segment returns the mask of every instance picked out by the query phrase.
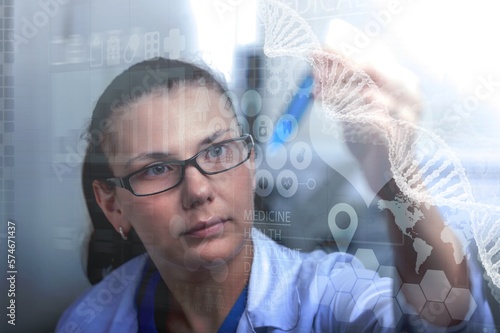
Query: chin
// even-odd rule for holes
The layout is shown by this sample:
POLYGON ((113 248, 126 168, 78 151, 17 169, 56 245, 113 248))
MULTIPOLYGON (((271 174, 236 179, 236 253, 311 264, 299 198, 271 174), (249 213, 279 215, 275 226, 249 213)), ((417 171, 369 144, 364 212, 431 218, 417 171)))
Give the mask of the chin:
POLYGON ((200 257, 206 262, 220 261, 221 259, 225 261, 229 261, 244 251, 245 239, 239 239, 222 237, 224 238, 212 239, 208 241, 204 244, 203 248, 200 248, 200 257))

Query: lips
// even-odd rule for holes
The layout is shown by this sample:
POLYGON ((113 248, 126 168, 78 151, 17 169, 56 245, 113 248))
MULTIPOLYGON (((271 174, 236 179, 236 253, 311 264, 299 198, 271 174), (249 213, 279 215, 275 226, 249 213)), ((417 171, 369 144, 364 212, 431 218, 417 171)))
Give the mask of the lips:
POLYGON ((200 221, 183 233, 184 236, 195 238, 206 238, 218 236, 222 233, 224 229, 224 224, 228 221, 218 217, 210 217, 209 219, 200 221))

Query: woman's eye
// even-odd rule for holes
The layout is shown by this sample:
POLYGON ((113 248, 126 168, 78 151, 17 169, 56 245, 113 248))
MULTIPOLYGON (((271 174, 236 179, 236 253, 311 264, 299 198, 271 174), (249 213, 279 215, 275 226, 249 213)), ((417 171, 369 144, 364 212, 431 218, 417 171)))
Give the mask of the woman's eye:
POLYGON ((167 165, 157 165, 153 166, 144 171, 143 175, 146 177, 151 177, 164 175, 168 173, 172 168, 167 165))
POLYGON ((155 166, 150 169, 153 174, 157 175, 162 174, 167 171, 167 169, 165 165, 158 165, 160 166, 155 166))
POLYGON ((221 146, 216 146, 212 148, 208 151, 210 158, 219 157, 223 155, 227 149, 225 147, 221 146))

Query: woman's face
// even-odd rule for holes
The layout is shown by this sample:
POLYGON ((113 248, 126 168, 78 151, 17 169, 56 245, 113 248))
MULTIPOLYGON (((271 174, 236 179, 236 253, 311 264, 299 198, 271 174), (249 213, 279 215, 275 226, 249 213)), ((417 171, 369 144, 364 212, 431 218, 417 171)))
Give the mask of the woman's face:
MULTIPOLYGON (((253 213, 253 153, 251 159, 238 167, 215 175, 204 175, 192 165, 185 168, 185 177, 179 185, 165 192, 139 198, 123 188, 117 188, 115 192, 116 207, 118 212, 113 223, 115 227, 134 228, 144 244, 149 254, 157 265, 171 263, 193 270, 199 267, 228 261, 240 252, 248 239, 252 221, 244 221, 253 213)), ((114 129, 112 153, 108 156, 111 168, 115 176, 122 177, 154 163, 188 159, 200 151, 216 143, 241 136, 233 115, 226 110, 219 109, 221 93, 210 87, 187 86, 171 90, 168 94, 146 96, 113 118, 114 129)))

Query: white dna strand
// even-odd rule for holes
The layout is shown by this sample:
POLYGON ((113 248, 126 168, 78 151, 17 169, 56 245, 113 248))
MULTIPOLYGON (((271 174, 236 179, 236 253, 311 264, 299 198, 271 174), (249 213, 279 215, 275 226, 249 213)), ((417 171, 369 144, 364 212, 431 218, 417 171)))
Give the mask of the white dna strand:
POLYGON ((369 75, 345 58, 334 53, 324 51, 319 41, 306 21, 292 9, 278 0, 259 0, 259 14, 264 24, 265 33, 264 52, 269 57, 291 56, 297 57, 310 63, 319 76, 320 94, 325 115, 329 120, 342 122, 347 129, 344 134, 346 141, 369 142, 387 145, 392 176, 403 193, 415 202, 449 207, 467 211, 471 219, 466 223, 471 223, 474 238, 477 244, 479 257, 487 274, 486 278, 494 296, 500 303, 500 207, 494 205, 475 202, 470 183, 458 157, 445 141, 433 132, 409 122, 391 117, 386 107, 375 97, 380 91, 369 75))

